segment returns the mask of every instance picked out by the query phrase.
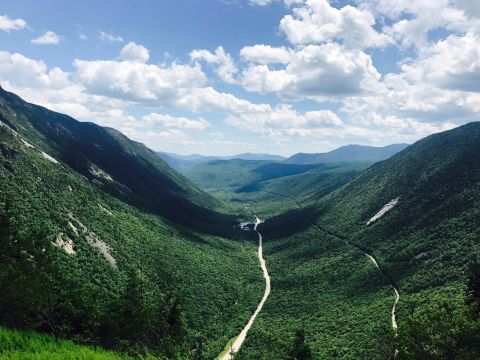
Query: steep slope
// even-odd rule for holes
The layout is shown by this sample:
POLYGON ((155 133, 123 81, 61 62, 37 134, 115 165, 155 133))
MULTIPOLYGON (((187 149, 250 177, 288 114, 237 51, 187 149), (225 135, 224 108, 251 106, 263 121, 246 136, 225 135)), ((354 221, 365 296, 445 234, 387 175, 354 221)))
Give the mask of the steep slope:
POLYGON ((480 123, 472 123, 456 129, 427 137, 389 159, 376 164, 345 185, 323 197, 314 196, 300 203, 293 197, 287 198, 290 211, 269 220, 259 228, 265 238, 265 254, 272 280, 272 298, 257 321, 239 359, 267 359, 270 355, 262 344, 269 340, 276 359, 288 359, 294 345, 294 332, 301 330, 305 337, 305 345, 311 349, 314 358, 375 359, 389 358, 399 349, 398 359, 476 359, 480 354, 480 322, 465 302, 466 266, 474 259, 480 259, 480 246, 478 234, 480 227, 480 169, 478 158, 480 151, 480 123), (390 283, 399 289, 401 297, 396 309, 398 337, 393 337, 391 326, 391 310, 396 298, 390 283), (377 270, 367 254, 371 254, 377 261, 381 271, 377 270))
POLYGON ((288 163, 307 164, 337 162, 351 162, 356 161, 373 163, 387 159, 402 150, 409 146, 406 144, 393 144, 383 147, 377 147, 357 145, 352 145, 344 146, 326 153, 316 153, 312 154, 304 153, 297 153, 284 161, 288 163))
POLYGON ((191 224, 193 219, 199 223, 208 223, 214 215, 213 209, 221 205, 215 199, 198 189, 185 178, 173 170, 152 151, 142 144, 132 141, 114 129, 104 128, 92 123, 81 123, 69 117, 23 101, 19 97, 0 88, 0 120, 37 148, 41 149, 99 186, 104 190, 136 206, 141 207, 183 224, 191 224))
MULTIPOLYGON (((255 307, 262 290, 262 278, 257 269, 254 238, 227 225, 223 231, 229 235, 223 238, 178 225, 154 213, 132 206, 137 195, 131 188, 143 190, 141 185, 102 161, 101 155, 93 150, 69 154, 61 136, 51 135, 49 130, 64 135, 71 127, 62 126, 63 121, 72 122, 71 126, 80 132, 69 134, 77 145, 85 135, 81 131, 92 131, 93 143, 107 149, 114 159, 117 155, 109 146, 119 150, 118 157, 123 158, 139 169, 154 167, 152 174, 160 176, 155 164, 165 166, 162 162, 150 163, 147 150, 116 133, 88 124, 86 128, 70 119, 24 103, 25 111, 15 110, 3 100, 1 108, 0 141, 0 294, 0 325, 49 333, 83 343, 98 345, 135 355, 148 352, 169 358, 190 358, 196 353, 211 359, 222 350, 226 341, 241 329, 255 307), (108 177, 124 180, 118 187, 125 186, 123 182, 132 181, 127 204, 115 191, 106 188, 108 177), (83 176, 81 169, 90 160, 97 175, 83 176), (47 134, 37 130, 26 117, 30 110, 37 117, 35 125, 47 134), (35 111, 45 112, 46 125, 40 124, 43 118, 35 111), (51 117, 60 116, 58 125, 51 117)), ((192 185, 167 168, 164 175, 192 185)), ((172 197, 178 193, 179 202, 191 203, 181 199, 182 190, 177 193, 161 184, 172 197)), ((92 145, 84 138, 87 150, 92 145)), ((192 187, 202 197, 210 198, 192 187)))
POLYGON ((476 215, 480 210, 480 167, 478 161, 480 150, 480 123, 476 122, 446 132, 430 136, 416 143, 388 160, 374 165, 360 176, 326 198, 310 203, 312 217, 324 226, 340 234, 350 233, 360 245, 375 250, 387 264, 394 276, 407 291, 447 283, 457 277, 464 264, 464 259, 478 247, 476 232, 480 224, 480 219, 476 215), (398 199, 384 214, 376 220, 375 215, 388 203, 398 199), (436 271, 435 279, 418 277, 419 272, 436 271), (416 281, 406 280, 413 272, 417 273, 416 281))

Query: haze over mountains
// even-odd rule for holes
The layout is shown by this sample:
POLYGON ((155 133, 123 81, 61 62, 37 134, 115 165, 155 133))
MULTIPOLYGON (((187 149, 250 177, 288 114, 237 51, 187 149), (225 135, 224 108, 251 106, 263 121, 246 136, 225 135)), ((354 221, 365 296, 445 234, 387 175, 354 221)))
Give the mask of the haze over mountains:
POLYGON ((171 153, 157 152, 158 156, 168 163, 172 167, 181 172, 185 172, 191 169, 198 164, 205 163, 216 160, 234 160, 281 161, 292 164, 314 164, 325 163, 348 162, 355 162, 374 163, 388 158, 407 147, 409 144, 393 144, 382 147, 378 147, 359 145, 350 145, 344 146, 326 153, 297 153, 287 158, 279 155, 246 153, 230 156, 205 156, 197 154, 187 155, 180 155, 171 153))
POLYGON ((161 152, 157 152, 158 156, 164 160, 170 166, 178 171, 183 172, 187 171, 193 167, 198 164, 215 160, 230 160, 234 159, 245 160, 261 160, 280 161, 286 158, 279 155, 264 154, 248 153, 239 154, 231 156, 205 156, 197 154, 187 155, 182 155, 170 153, 161 152))

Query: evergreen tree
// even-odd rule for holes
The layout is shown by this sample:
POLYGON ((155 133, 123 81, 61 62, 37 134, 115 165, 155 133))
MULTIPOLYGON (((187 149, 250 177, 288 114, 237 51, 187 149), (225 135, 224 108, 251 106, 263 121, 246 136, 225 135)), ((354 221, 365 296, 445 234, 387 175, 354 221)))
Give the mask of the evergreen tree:
POLYGON ((302 329, 296 331, 294 340, 292 348, 290 352, 290 359, 295 360, 307 360, 311 359, 311 351, 309 347, 305 342, 305 331, 302 329))
POLYGON ((467 274, 466 303, 471 306, 472 306, 474 318, 478 319, 480 315, 480 264, 476 258, 469 265, 467 274))

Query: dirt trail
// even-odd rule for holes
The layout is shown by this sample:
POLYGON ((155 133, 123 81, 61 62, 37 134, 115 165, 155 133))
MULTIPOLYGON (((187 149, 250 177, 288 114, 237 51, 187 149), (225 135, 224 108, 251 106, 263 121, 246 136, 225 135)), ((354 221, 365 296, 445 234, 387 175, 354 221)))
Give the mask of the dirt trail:
POLYGON ((263 255, 263 239, 261 233, 256 229, 261 222, 261 220, 256 216, 256 222, 254 228, 258 235, 259 242, 258 249, 258 256, 260 264, 265 280, 265 285, 266 283, 264 294, 254 313, 246 325, 235 340, 226 354, 218 358, 218 360, 229 360, 233 359, 234 355, 239 351, 246 337, 248 332, 267 299, 271 291, 270 278, 263 255))
MULTIPOLYGON (((395 295, 395 299, 391 312, 391 317, 392 327, 396 332, 398 325, 397 327, 396 314, 396 306, 400 298, 400 295, 398 290, 396 286, 392 283, 390 283, 394 291, 395 295)), ((377 269, 386 277, 384 273, 379 266, 377 260, 372 256, 366 253, 365 252, 365 256, 367 256, 374 264, 377 269)))
MULTIPOLYGON (((296 199, 286 195, 263 191, 264 192, 276 196, 285 198, 291 201, 303 212, 305 217, 308 221, 310 223, 322 232, 329 234, 335 238, 340 241, 344 240, 346 244, 353 247, 362 252, 373 262, 377 269, 383 276, 391 287, 393 288, 395 295, 395 300, 391 312, 391 317, 392 327, 395 332, 397 331, 396 311, 396 307, 399 301, 400 297, 400 293, 395 281, 380 267, 377 261, 373 255, 368 254, 366 250, 358 245, 349 241, 343 237, 328 230, 324 228, 311 219, 308 213, 306 212, 301 203, 296 200, 296 199)), ((393 200, 383 208, 395 206, 399 199, 399 198, 393 200)), ((397 353, 397 349, 395 353, 397 353)))

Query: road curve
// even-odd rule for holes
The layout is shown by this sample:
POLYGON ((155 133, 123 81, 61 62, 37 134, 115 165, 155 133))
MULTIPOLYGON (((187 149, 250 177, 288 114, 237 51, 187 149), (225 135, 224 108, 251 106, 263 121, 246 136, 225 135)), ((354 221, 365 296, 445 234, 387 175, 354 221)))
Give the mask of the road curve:
POLYGON ((269 295, 271 290, 270 279, 264 258, 263 257, 263 239, 261 233, 256 229, 261 222, 261 220, 256 216, 256 222, 254 228, 258 235, 258 253, 257 253, 262 271, 265 279, 265 285, 266 283, 264 294, 254 313, 246 325, 235 340, 231 346, 228 352, 218 359, 221 360, 232 360, 234 356, 240 349, 246 337, 248 332, 253 324, 257 316, 260 312, 269 295))

